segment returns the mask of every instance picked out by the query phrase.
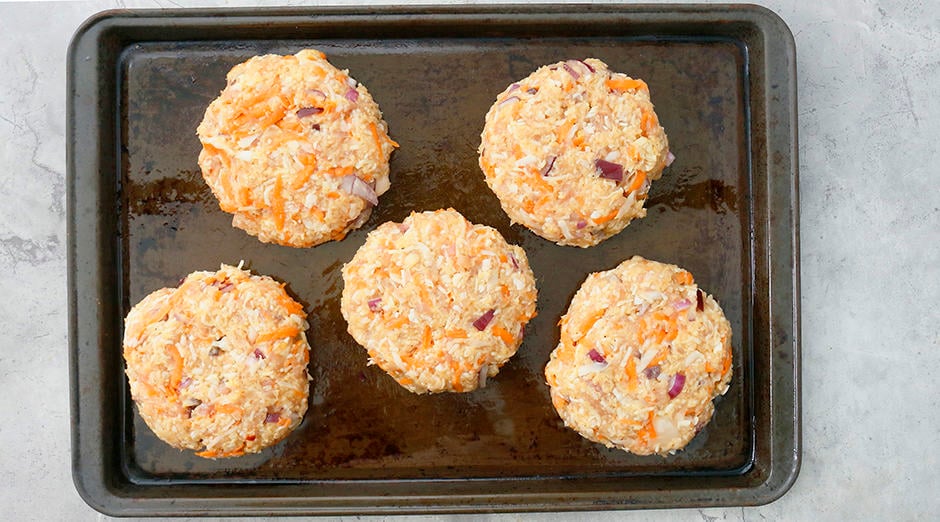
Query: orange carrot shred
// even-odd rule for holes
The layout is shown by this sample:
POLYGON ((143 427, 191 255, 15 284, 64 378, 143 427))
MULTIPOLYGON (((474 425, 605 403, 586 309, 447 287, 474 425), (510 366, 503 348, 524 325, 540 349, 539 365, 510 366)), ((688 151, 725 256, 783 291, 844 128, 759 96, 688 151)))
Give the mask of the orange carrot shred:
POLYGON ((454 330, 449 330, 445 332, 445 336, 449 338, 467 338, 467 332, 462 329, 452 329, 454 330))
POLYGON ((432 334, 430 326, 425 325, 422 339, 422 350, 428 350, 432 345, 432 334))
POLYGON ((605 81, 607 87, 613 90, 628 90, 635 89, 648 90, 648 86, 644 81, 639 79, 619 78, 611 78, 605 81))
POLYGON ((284 214, 284 201, 282 192, 283 188, 283 183, 281 177, 276 177, 273 189, 271 193, 271 209, 273 216, 275 228, 279 231, 283 229, 285 217, 284 214))
POLYGON ((491 329, 493 333, 502 339, 508 346, 512 346, 514 344, 515 340, 514 336, 509 332, 497 324, 494 324, 491 329))
POLYGON ((637 383, 637 376, 635 364, 635 358, 629 356, 625 368, 628 378, 628 389, 631 391, 635 390, 637 383))
POLYGON ((633 180, 626 190, 626 192, 632 192, 638 190, 642 186, 646 179, 646 172, 641 170, 637 170, 633 180))
POLYGON ((600 225, 608 222, 612 220, 617 216, 621 209, 618 208, 613 210, 609 214, 595 218, 597 219, 592 219, 596 224, 600 225))
POLYGON ((296 336, 300 333, 300 329, 294 325, 286 325, 273 330, 273 331, 258 335, 256 342, 264 342, 273 340, 277 340, 285 338, 291 338, 296 336))

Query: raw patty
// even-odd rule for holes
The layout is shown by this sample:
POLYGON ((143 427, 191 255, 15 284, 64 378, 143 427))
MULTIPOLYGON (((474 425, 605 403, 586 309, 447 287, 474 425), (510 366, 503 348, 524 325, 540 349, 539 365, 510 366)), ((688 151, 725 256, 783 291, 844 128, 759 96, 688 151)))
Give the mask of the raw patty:
POLYGON ((717 302, 696 286, 690 273, 676 266, 634 257, 611 270, 590 274, 576 294, 561 321, 561 340, 545 369, 553 404, 565 423, 587 439, 641 455, 671 453, 684 447, 709 421, 714 411, 713 399, 727 390, 732 372, 731 327, 717 302))
POLYGON ((496 229, 471 223, 454 209, 412 214, 401 223, 386 222, 369 234, 365 243, 343 268, 344 289, 342 295, 341 310, 348 323, 348 331, 368 352, 371 360, 407 389, 416 393, 453 391, 467 392, 484 385, 517 350, 522 341, 524 325, 536 314, 536 286, 525 252, 520 247, 509 245, 496 229))
POLYGON ((651 181, 660 178, 663 168, 672 162, 666 135, 653 109, 648 88, 644 82, 609 70, 604 62, 593 58, 582 61, 571 60, 541 67, 529 76, 511 85, 499 95, 487 114, 480 149, 480 164, 488 184, 513 222, 520 223, 539 235, 561 245, 592 246, 618 233, 634 219, 645 216, 644 204, 651 181))
POLYGON ((308 327, 302 306, 288 296, 282 285, 268 277, 254 276, 239 268, 223 265, 219 272, 193 272, 176 288, 163 288, 152 293, 131 309, 126 319, 123 348, 131 394, 143 419, 158 437, 176 448, 198 450, 197 455, 210 458, 235 456, 257 452, 283 439, 300 423, 307 408, 309 347, 304 332, 308 327))
POLYGON ((234 67, 227 75, 227 86, 209 106, 197 132, 203 147, 199 160, 203 175, 219 202, 221 209, 233 215, 233 225, 264 241, 295 247, 309 247, 331 240, 339 240, 366 221, 377 198, 389 188, 389 157, 397 144, 390 139, 378 106, 366 88, 330 64, 321 51, 303 50, 292 56, 267 55, 255 57, 234 67))

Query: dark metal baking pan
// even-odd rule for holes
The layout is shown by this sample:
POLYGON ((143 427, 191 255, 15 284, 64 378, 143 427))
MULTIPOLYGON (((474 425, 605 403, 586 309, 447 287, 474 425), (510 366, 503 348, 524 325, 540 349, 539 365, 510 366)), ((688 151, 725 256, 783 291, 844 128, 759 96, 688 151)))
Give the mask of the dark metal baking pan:
POLYGON ((105 12, 88 21, 73 38, 68 61, 69 279, 73 474, 78 491, 95 510, 118 515, 396 513, 557 510, 762 504, 785 493, 799 468, 799 333, 795 53, 790 31, 774 13, 754 6, 581 6, 330 9, 105 12), (229 67, 257 53, 292 53, 315 46, 371 89, 401 147, 391 164, 393 186, 365 226, 342 241, 306 250, 263 244, 231 226, 198 174, 195 129, 208 102, 220 92, 229 67), (183 274, 239 261, 284 281, 310 314, 312 344, 310 408, 302 425, 284 442, 258 455, 212 462, 173 449, 155 438, 134 412, 121 366, 122 319, 130 306, 155 289, 174 285, 183 274), (612 267, 635 254, 684 266, 721 302, 734 328, 734 381, 710 424, 685 450, 671 457, 640 457, 592 444, 564 427, 552 408, 541 371, 558 339, 556 322, 587 273, 612 267), (347 334, 339 310, 340 268, 380 222, 402 219, 410 212, 451 206, 475 222, 493 226, 529 254, 539 287, 538 312, 518 353, 486 389, 467 394, 411 395, 366 361, 366 354, 347 334), (501 89, 543 64, 569 58, 596 57, 648 83, 677 160, 652 188, 647 216, 598 248, 558 247, 509 222, 478 170, 476 152, 485 112, 501 89))

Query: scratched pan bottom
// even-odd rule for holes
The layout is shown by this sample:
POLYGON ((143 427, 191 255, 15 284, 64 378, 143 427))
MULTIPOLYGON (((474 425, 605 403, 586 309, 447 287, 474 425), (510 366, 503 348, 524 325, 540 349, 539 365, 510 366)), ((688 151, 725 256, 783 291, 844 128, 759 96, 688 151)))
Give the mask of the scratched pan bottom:
POLYGON ((244 11, 213 17, 199 11, 103 15, 78 32, 70 53, 70 189, 78 200, 96 201, 96 207, 71 206, 71 292, 98 294, 97 314, 75 304, 72 311, 73 412, 86 414, 74 428, 76 485, 93 507, 114 514, 238 514, 485 511, 683 506, 766 502, 785 492, 798 467, 798 331, 794 316, 785 314, 796 293, 795 245, 777 237, 795 237, 795 164, 791 141, 767 136, 782 130, 768 125, 767 82, 754 65, 793 57, 768 56, 756 46, 776 39, 788 50, 780 20, 758 8, 665 9, 579 6, 578 12, 549 8, 384 10, 371 17, 351 11, 244 11), (400 147, 391 160, 391 188, 366 224, 342 241, 303 250, 264 244, 233 227, 202 180, 196 161, 200 148, 194 132, 207 105, 223 89, 228 68, 259 53, 291 53, 314 47, 369 88, 400 147), (256 455, 213 461, 175 450, 156 438, 135 413, 120 365, 121 320, 132 305, 157 288, 176 285, 182 275, 244 260, 254 272, 281 279, 310 315, 310 407, 302 424, 283 442, 256 455), (734 378, 727 394, 717 400, 715 417, 684 451, 669 457, 640 457, 594 444, 565 428, 552 407, 542 370, 558 340, 557 321, 588 272, 610 269, 633 254, 684 266, 720 302, 733 327, 734 378), (528 253, 539 290, 538 312, 519 351, 486 388, 471 393, 418 396, 405 391, 379 369, 366 366, 367 355, 347 333, 339 308, 341 268, 379 223, 403 220, 410 212, 454 207, 472 221, 492 226, 528 253), (602 59, 614 70, 645 79, 677 160, 651 188, 647 217, 593 249, 560 247, 510 223, 479 171, 476 151, 485 113, 499 91, 543 64, 584 56, 602 59), (81 122, 98 129, 93 150, 85 152, 73 127, 81 122), (106 111, 87 111, 83 90, 95 91, 106 111), (765 159, 771 149, 786 152, 782 166, 765 159), (771 169, 787 183, 770 193, 771 169), (81 77, 97 78, 97 88, 81 88, 81 77), (771 231, 767 215, 775 211, 783 218, 771 231), (774 276, 790 284, 770 292, 774 276), (790 372, 772 380, 769 374, 777 366, 790 372), (80 60, 85 45, 96 61, 80 60), (771 304, 782 309, 780 321, 772 315, 771 304), (92 274, 82 261, 104 268, 92 274), (100 386, 82 387, 93 376, 100 386))

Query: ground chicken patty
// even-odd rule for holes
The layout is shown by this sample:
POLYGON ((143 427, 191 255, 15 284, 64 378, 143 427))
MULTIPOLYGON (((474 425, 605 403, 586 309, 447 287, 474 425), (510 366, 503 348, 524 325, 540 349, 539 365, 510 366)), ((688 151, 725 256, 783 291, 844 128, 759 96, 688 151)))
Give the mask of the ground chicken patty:
POLYGON ((227 74, 227 86, 209 106, 197 132, 203 148, 198 159, 203 175, 219 202, 221 209, 233 214, 233 225, 264 241, 295 247, 309 247, 331 240, 339 240, 366 221, 379 196, 389 188, 389 157, 397 144, 390 139, 378 106, 366 88, 330 64, 321 51, 303 50, 292 56, 269 55, 254 57, 236 66, 227 74))
POLYGON ((620 232, 632 219, 645 216, 644 204, 651 181, 659 178, 664 167, 672 162, 666 135, 653 109, 647 85, 643 81, 610 71, 604 62, 594 59, 571 60, 541 67, 526 78, 511 85, 499 95, 487 114, 480 147, 480 164, 488 184, 513 222, 520 223, 542 237, 562 245, 590 247, 620 232))
POLYGON ((348 331, 369 353, 371 360, 407 389, 417 393, 450 391, 465 392, 484 385, 517 350, 522 341, 524 325, 536 314, 536 286, 525 252, 518 246, 509 245, 496 229, 471 223, 454 209, 412 214, 401 223, 386 222, 369 234, 365 243, 343 268, 344 289, 342 293, 341 310, 348 323, 348 331))
POLYGON ((163 288, 152 293, 131 309, 126 319, 123 348, 131 394, 143 419, 158 437, 174 447, 200 451, 196 455, 213 458, 228 457, 257 452, 283 439, 300 423, 307 408, 309 346, 304 332, 308 327, 302 306, 288 296, 282 285, 268 277, 254 276, 239 268, 223 265, 218 272, 196 272, 187 276, 177 288, 163 288))
POLYGON ((565 423, 587 439, 641 455, 671 453, 684 447, 711 418, 714 410, 712 400, 727 390, 732 372, 731 327, 717 302, 697 287, 690 273, 676 266, 635 257, 608 271, 590 274, 575 295, 565 316, 561 320, 561 340, 545 369, 553 404, 565 423))

